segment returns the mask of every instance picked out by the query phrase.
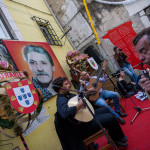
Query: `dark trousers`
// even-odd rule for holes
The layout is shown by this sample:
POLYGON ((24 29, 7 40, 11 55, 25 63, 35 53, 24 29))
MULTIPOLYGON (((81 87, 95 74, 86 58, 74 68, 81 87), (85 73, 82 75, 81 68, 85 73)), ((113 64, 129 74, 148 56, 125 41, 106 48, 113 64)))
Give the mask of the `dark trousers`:
MULTIPOLYGON (((64 150, 84 150, 86 149, 84 143, 83 145, 83 140, 88 137, 100 130, 100 128, 98 123, 94 118, 91 122, 85 123, 76 124, 69 121, 63 119, 58 115, 56 116, 55 114, 55 127, 63 149, 64 150)), ((121 128, 116 119, 105 106, 101 108, 95 110, 95 115, 98 120, 104 128, 106 128, 110 136, 114 141, 119 140, 121 140, 124 136, 124 134, 121 128)))
MULTIPOLYGON (((113 140, 116 141, 123 139, 124 135, 124 134, 119 124, 114 116, 110 113, 109 109, 105 108, 107 107, 103 107, 95 110, 95 115, 97 119, 101 124, 103 128, 107 128, 105 129, 109 132, 108 133, 113 140)), ((80 129, 85 133, 83 134, 85 138, 86 138, 91 135, 95 133, 100 130, 100 127, 98 123, 95 119, 93 119, 91 124, 87 125, 85 129, 85 126, 84 126, 80 129)))

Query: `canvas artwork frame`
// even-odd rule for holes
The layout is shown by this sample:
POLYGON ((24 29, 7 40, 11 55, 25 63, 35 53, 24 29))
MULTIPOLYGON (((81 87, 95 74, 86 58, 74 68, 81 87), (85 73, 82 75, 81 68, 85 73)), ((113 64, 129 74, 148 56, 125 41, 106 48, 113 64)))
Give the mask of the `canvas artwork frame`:
POLYGON ((67 77, 65 73, 58 60, 48 42, 33 42, 23 41, 7 40, 3 40, 3 42, 13 60, 19 71, 27 71, 28 75, 29 75, 29 79, 31 79, 35 87, 40 89, 43 95, 44 101, 45 101, 56 95, 56 93, 52 88, 52 80, 60 76, 64 76, 67 77))

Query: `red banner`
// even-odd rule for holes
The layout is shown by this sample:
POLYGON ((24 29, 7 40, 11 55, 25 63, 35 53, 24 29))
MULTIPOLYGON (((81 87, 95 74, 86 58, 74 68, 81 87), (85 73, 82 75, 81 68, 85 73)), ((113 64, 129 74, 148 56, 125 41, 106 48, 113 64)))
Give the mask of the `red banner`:
POLYGON ((116 46, 122 49, 124 52, 128 57, 127 59, 134 68, 135 69, 142 69, 142 66, 141 65, 135 66, 141 62, 139 59, 139 55, 136 51, 134 46, 132 45, 132 41, 134 37, 135 37, 137 33, 133 30, 132 25, 132 21, 128 21, 130 22, 127 22, 109 31, 108 32, 104 37, 103 35, 103 39, 108 39, 116 46))
POLYGON ((22 78, 20 77, 25 77, 23 73, 21 72, 3 72, 5 73, 0 73, 0 80, 6 78, 18 77, 22 78))

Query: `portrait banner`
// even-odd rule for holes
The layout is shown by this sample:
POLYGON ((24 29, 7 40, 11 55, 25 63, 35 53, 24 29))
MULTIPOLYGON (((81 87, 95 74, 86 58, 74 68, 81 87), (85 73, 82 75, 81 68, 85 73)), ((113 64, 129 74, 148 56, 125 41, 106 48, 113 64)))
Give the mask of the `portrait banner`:
POLYGON ((127 56, 128 56, 127 59, 132 66, 135 66, 134 69, 142 69, 142 66, 140 65, 136 65, 138 64, 142 61, 139 60, 139 55, 136 51, 134 46, 132 45, 132 41, 133 39, 137 34, 134 30, 132 26, 132 21, 128 21, 130 22, 127 22, 113 29, 108 31, 108 32, 104 37, 103 35, 103 39, 109 39, 113 44, 113 45, 118 47, 122 49, 127 56))
POLYGON ((33 42, 21 41, 3 40, 3 42, 5 46, 9 52, 13 60, 19 71, 24 71, 25 69, 29 75, 29 80, 30 78, 36 88, 40 89, 43 95, 44 101, 45 101, 57 94, 56 93, 52 88, 52 83, 53 79, 59 77, 59 76, 63 76, 67 77, 61 66, 52 49, 49 44, 50 43, 44 42, 33 42))

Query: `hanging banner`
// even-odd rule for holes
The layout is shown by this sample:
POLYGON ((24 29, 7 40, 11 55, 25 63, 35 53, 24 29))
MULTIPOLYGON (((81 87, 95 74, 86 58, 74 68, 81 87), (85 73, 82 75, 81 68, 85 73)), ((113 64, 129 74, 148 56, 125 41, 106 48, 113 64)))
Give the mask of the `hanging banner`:
POLYGON ((32 81, 33 85, 37 88, 40 89, 43 95, 43 97, 44 101, 45 101, 57 94, 56 93, 53 89, 52 86, 52 80, 60 76, 64 76, 67 77, 61 66, 52 49, 49 44, 50 43, 44 42, 35 42, 8 40, 3 40, 3 42, 5 46, 9 52, 19 71, 27 71, 29 75, 29 77, 32 81))
MULTIPOLYGON (((132 42, 133 38, 138 34, 133 30, 132 23, 132 21, 128 21, 130 22, 127 22, 109 31, 108 32, 104 37, 103 35, 103 39, 109 39, 114 45, 115 46, 116 46, 122 49, 127 56, 128 56, 127 60, 129 61, 132 66, 134 66, 140 63, 141 61, 139 59, 139 55, 136 51, 134 45, 133 47, 132 42)), ((134 67, 134 69, 142 69, 141 65, 137 65, 139 66, 134 67)))
POLYGON ((0 82, 4 80, 2 79, 6 79, 6 77, 8 81, 9 80, 13 78, 17 78, 15 77, 20 78, 26 77, 25 76, 23 72, 15 71, 17 72, 10 71, 12 72, 4 72, 0 73, 0 82))

